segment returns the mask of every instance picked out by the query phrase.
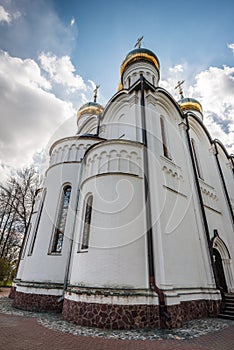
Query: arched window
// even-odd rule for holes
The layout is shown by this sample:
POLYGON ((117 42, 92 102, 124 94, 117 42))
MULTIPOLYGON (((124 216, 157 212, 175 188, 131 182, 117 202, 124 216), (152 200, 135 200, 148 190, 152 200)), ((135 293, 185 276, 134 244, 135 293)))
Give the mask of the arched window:
POLYGON ((57 253, 61 253, 62 249, 64 234, 66 223, 67 216, 69 205, 71 193, 71 187, 72 186, 68 185, 63 188, 62 196, 61 197, 60 204, 57 221, 55 229, 53 242, 51 252, 57 253))
POLYGON ((44 204, 46 193, 46 189, 44 189, 42 194, 38 210, 37 215, 35 222, 34 227, 32 234, 31 243, 29 248, 28 255, 32 255, 36 239, 39 226, 42 212, 44 204))
POLYGON ((196 167, 197 173, 199 178, 203 179, 202 173, 199 160, 198 155, 196 148, 196 145, 194 139, 191 139, 191 142, 193 154, 196 167))
POLYGON ((89 246, 90 227, 91 221, 92 212, 93 196, 91 195, 86 199, 85 204, 84 223, 83 230, 81 246, 81 250, 87 250, 89 246))
POLYGON ((164 118, 161 117, 160 119, 161 133, 162 139, 163 151, 163 155, 168 158, 170 158, 169 148, 168 147, 167 134, 166 129, 165 122, 164 118))

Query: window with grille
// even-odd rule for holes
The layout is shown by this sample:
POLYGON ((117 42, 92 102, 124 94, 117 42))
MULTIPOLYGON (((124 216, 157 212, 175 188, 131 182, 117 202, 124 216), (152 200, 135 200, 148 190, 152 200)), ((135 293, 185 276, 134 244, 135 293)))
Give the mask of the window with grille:
POLYGON ((69 205, 71 193, 71 186, 65 186, 63 189, 62 196, 60 200, 60 209, 59 207, 58 217, 55 229, 51 253, 61 253, 63 244, 64 234, 66 224, 67 216, 69 205))
POLYGON ((82 238, 81 246, 81 250, 87 250, 89 246, 90 227, 91 221, 92 211, 93 197, 91 194, 86 200, 85 205, 84 222, 82 238))
POLYGON ((168 145, 167 135, 165 121, 161 116, 160 120, 161 132, 162 139, 163 153, 164 156, 170 159, 170 155, 168 145))

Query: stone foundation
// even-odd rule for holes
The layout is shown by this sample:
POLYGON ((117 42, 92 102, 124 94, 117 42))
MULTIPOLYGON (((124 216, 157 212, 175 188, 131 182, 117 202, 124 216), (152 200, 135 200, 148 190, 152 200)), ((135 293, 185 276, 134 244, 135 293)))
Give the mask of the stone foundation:
POLYGON ((143 328, 159 328, 159 309, 157 305, 120 305, 104 304, 77 302, 65 299, 62 313, 65 320, 81 325, 86 326, 110 329, 120 329, 143 328))
MULTIPOLYGON (((14 291, 14 297, 13 306, 26 310, 44 312, 42 311, 62 312, 63 316, 65 320, 82 326, 95 327, 109 329, 132 329, 147 328, 149 329, 160 328, 159 311, 158 305, 133 304, 122 305, 114 304, 106 304, 79 302, 66 299, 62 302, 58 303, 58 296, 41 294, 33 294, 14 291)), ((199 318, 214 317, 219 314, 221 300, 193 300, 191 301, 182 301, 180 304, 167 306, 167 310, 171 317, 171 321, 166 323, 167 328, 176 328, 181 327, 184 322, 199 318)))
POLYGON ((25 293, 16 291, 15 294, 13 304, 14 307, 30 311, 44 312, 48 311, 53 312, 61 312, 63 307, 63 302, 58 303, 58 299, 59 297, 55 295, 35 294, 25 293))
POLYGON ((210 317, 216 317, 219 313, 221 301, 219 300, 194 300, 190 301, 183 301, 177 305, 171 305, 167 307, 169 313, 171 317, 170 328, 178 328, 182 326, 183 322, 189 321, 195 319, 205 318, 210 317))
MULTIPOLYGON (((110 329, 123 329, 150 328, 148 329, 160 328, 159 311, 159 307, 156 305, 121 305, 103 304, 91 303, 77 302, 65 299, 62 312, 64 319, 79 325, 110 329)), ((210 317, 215 317, 219 312, 220 304, 220 300, 194 300, 181 302, 181 304, 168 306, 167 309, 171 317, 171 321, 166 323, 167 328, 176 328, 181 327, 184 322, 194 319, 210 317)))
POLYGON ((9 296, 10 299, 14 299, 15 298, 16 288, 17 287, 11 287, 10 291, 9 296))

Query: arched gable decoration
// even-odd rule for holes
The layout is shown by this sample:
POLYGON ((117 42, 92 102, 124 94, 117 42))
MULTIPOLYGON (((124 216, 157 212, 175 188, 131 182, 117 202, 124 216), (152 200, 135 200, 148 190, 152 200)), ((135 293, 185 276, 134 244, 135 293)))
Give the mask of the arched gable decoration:
POLYGON ((182 118, 184 118, 184 115, 178 104, 171 94, 163 88, 161 87, 157 87, 155 90, 156 92, 165 96, 166 96, 173 105, 181 117, 182 118))
POLYGON ((215 139, 214 138, 213 143, 218 145, 222 150, 228 160, 233 156, 231 155, 229 155, 226 148, 225 147, 221 141, 217 139, 215 139))
POLYGON ((188 118, 197 122, 206 135, 211 145, 213 144, 213 141, 211 136, 208 130, 204 124, 199 117, 194 114, 195 113, 189 112, 187 114, 188 118))

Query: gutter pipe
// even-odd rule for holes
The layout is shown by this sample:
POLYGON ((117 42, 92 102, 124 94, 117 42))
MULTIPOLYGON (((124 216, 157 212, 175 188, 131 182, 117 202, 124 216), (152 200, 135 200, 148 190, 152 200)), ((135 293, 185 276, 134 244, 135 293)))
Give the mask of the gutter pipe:
POLYGON ((171 320, 171 318, 167 310, 165 295, 161 289, 156 285, 155 277, 154 260, 153 237, 152 227, 151 206, 150 194, 149 171, 148 146, 147 137, 145 109, 144 84, 145 80, 142 74, 140 77, 141 89, 141 98, 140 102, 141 108, 142 137, 143 149, 143 154, 144 176, 144 188, 146 211, 146 217, 147 239, 148 262, 149 276, 149 285, 151 290, 155 292, 158 296, 159 305, 159 309, 160 327, 165 329, 167 325, 166 323, 171 320))

